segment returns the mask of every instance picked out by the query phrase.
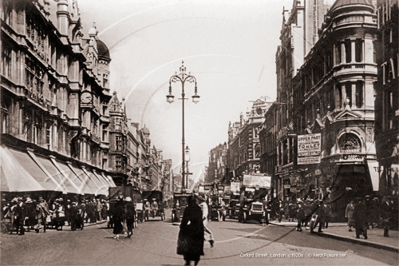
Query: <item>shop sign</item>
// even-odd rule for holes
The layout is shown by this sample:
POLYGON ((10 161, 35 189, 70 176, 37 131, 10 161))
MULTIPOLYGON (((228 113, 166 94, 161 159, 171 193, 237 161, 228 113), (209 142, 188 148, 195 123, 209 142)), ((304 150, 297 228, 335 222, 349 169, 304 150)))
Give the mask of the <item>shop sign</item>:
POLYGON ((321 133, 316 133, 314 134, 298 135, 298 156, 308 156, 319 155, 321 151, 321 133))
POLYGON ((257 175, 244 175, 243 180, 243 185, 247 187, 254 187, 259 186, 259 188, 270 188, 271 186, 271 176, 267 176, 259 174, 257 175))
POLYGON ((291 187, 291 185, 284 185, 284 189, 290 189, 291 187))
POLYGON ((320 157, 298 157, 297 159, 297 163, 298 165, 303 164, 319 164, 320 162, 320 157))
POLYGON ((297 193, 297 189, 296 188, 292 188, 291 187, 290 192, 295 193, 297 193))
POLYGON ((204 186, 199 186, 199 193, 204 193, 205 191, 204 190, 204 186))
POLYGON ((297 163, 298 165, 305 164, 316 164, 320 163, 321 143, 321 133, 316 133, 314 134, 298 135, 298 154, 297 163))
POLYGON ((364 156, 363 155, 355 154, 344 154, 346 155, 342 155, 339 159, 339 162, 348 161, 357 161, 362 162, 364 160, 364 156))

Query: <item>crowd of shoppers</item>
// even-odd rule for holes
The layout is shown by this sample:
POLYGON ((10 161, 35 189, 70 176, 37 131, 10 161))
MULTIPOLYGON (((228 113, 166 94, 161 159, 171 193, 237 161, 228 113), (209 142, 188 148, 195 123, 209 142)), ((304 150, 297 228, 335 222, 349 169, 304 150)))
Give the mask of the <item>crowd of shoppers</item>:
POLYGON ((42 229, 45 233, 47 229, 52 228, 58 230, 62 230, 65 225, 71 226, 71 230, 83 229, 85 223, 95 223, 109 219, 109 201, 104 199, 83 199, 80 201, 60 198, 56 198, 48 202, 41 196, 37 198, 25 197, 16 197, 8 201, 3 198, 1 207, 2 209, 2 231, 7 232, 11 234, 15 232, 20 235, 24 235, 25 232, 36 231, 38 234, 42 229))
POLYGON ((373 229, 373 228, 378 226, 384 228, 384 236, 389 238, 389 230, 391 226, 397 224, 398 208, 397 201, 395 202, 391 196, 386 196, 382 197, 381 202, 377 196, 373 198, 369 195, 362 197, 358 197, 353 200, 346 206, 345 217, 347 218, 348 230, 352 232, 352 227, 354 227, 356 232, 356 238, 359 238, 362 234, 366 240, 367 238, 367 230, 373 229))

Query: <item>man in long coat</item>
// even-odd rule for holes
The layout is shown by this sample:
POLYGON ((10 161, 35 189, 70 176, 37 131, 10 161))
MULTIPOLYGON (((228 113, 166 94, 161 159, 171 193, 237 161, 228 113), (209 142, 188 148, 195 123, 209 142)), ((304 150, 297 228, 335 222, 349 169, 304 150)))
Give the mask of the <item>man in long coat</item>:
POLYGON ((359 238, 360 234, 363 234, 364 238, 367 239, 367 230, 368 224, 367 217, 368 211, 366 206, 364 202, 361 198, 357 198, 357 203, 355 204, 354 211, 354 215, 356 234, 356 238, 359 238))

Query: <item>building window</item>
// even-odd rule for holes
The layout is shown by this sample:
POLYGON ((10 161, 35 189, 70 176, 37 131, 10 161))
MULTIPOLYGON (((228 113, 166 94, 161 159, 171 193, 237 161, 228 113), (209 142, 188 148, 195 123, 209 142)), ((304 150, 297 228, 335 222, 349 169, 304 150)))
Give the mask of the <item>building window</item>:
POLYGON ((358 81, 356 84, 356 106, 357 108, 361 108, 363 105, 363 83, 362 81, 358 81))
POLYGON ((117 151, 122 151, 122 137, 120 136, 116 136, 116 146, 115 146, 117 151))
POLYGON ((5 0, 4 7, 4 22, 9 25, 11 25, 12 17, 12 2, 6 1, 5 0))
POLYGON ((345 40, 344 44, 345 48, 345 61, 346 63, 350 63, 351 61, 351 40, 345 40))
POLYGON ((28 89, 35 94, 40 93, 38 94, 43 94, 43 82, 42 80, 44 71, 39 67, 36 64, 31 58, 27 56, 25 59, 25 64, 26 68, 25 69, 26 77, 26 81, 25 83, 28 89))
POLYGON ((342 153, 346 153, 361 152, 361 143, 358 137, 355 135, 351 133, 347 133, 347 134, 342 135, 339 140, 339 146, 340 150, 342 153))
POLYGON ((11 58, 12 51, 9 47, 4 45, 3 47, 2 56, 2 75, 8 78, 11 78, 12 62, 12 56, 11 58))
POLYGON ((335 47, 335 55, 336 59, 335 57, 336 65, 337 65, 341 63, 341 44, 339 43, 337 43, 335 47))
POLYGON ((349 83, 345 83, 345 85, 346 99, 344 100, 349 100, 344 104, 346 105, 348 103, 349 106, 352 107, 352 90, 351 85, 352 87, 351 83, 347 82, 349 83))
POLYGON ((46 144, 47 144, 49 149, 51 149, 52 137, 52 125, 49 123, 46 127, 46 144))
POLYGON ((115 167, 117 171, 121 171, 122 169, 122 158, 120 156, 116 156, 115 159, 115 167))
POLYGON ((102 130, 102 140, 103 142, 107 142, 108 138, 107 137, 107 132, 108 134, 107 130, 107 126, 105 125, 103 125, 102 130))
POLYGON ((362 62, 363 60, 362 56, 363 54, 363 43, 362 39, 356 39, 355 44, 355 53, 356 51, 355 57, 355 61, 358 62, 362 62))

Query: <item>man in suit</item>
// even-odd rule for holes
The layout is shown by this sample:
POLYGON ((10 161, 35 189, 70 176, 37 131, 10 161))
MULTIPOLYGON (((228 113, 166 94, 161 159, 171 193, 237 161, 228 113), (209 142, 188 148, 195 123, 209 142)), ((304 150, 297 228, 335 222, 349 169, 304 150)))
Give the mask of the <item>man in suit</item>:
POLYGON ((24 235, 25 230, 24 227, 25 220, 26 214, 25 205, 21 196, 20 198, 19 196, 17 205, 15 207, 15 218, 14 222, 17 234, 24 235))

